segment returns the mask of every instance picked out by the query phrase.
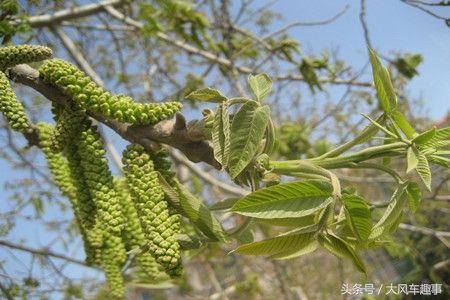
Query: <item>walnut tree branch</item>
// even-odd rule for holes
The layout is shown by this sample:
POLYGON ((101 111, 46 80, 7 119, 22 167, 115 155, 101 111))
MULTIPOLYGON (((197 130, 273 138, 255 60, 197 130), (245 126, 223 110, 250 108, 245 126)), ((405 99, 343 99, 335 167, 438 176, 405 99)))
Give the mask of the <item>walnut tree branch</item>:
MULTIPOLYGON (((215 160, 212 147, 206 140, 207 138, 203 132, 202 120, 194 121, 187 124, 185 119, 182 115, 178 113, 175 119, 165 120, 154 125, 137 125, 122 123, 115 120, 108 120, 97 114, 87 111, 88 115, 99 122, 103 123, 109 127, 123 138, 133 143, 139 143, 149 150, 154 149, 154 142, 166 144, 178 149, 186 155, 191 161, 196 162, 202 161, 215 167, 220 169, 220 164, 215 160)), ((8 70, 8 75, 13 81, 30 87, 38 92, 57 105, 64 106, 71 102, 71 98, 63 93, 61 89, 52 85, 45 83, 39 76, 39 72, 27 65, 18 65, 8 70)))

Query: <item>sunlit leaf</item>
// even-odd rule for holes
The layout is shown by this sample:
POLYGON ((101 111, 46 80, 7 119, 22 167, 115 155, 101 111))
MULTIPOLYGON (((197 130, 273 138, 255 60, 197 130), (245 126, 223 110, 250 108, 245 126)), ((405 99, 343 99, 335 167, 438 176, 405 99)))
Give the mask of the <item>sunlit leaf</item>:
POLYGON ((436 127, 432 127, 432 128, 418 135, 414 138, 410 141, 418 145, 424 144, 428 142, 435 136, 436 132, 436 127))
POLYGON ((417 166, 419 161, 419 155, 420 155, 417 149, 417 148, 414 147, 414 145, 410 145, 412 146, 408 147, 407 154, 407 168, 406 172, 408 173, 413 170, 416 169, 417 166))
POLYGON ((367 273, 366 268, 363 261, 352 247, 346 242, 342 239, 335 235, 331 233, 320 235, 318 240, 321 245, 327 250, 333 254, 339 257, 347 258, 351 259, 360 272, 364 272, 362 273, 367 273))
POLYGON ((281 252, 272 256, 272 258, 280 260, 285 260, 295 258, 303 255, 308 254, 316 250, 318 245, 317 241, 312 239, 306 244, 298 249, 295 249, 281 252))
POLYGON ((226 103, 219 105, 219 106, 215 115, 214 116, 213 128, 212 132, 213 150, 215 159, 222 165, 222 168, 226 168, 228 161, 230 153, 230 124, 228 112, 226 103))
POLYGON ((266 97, 270 92, 272 87, 272 81, 270 77, 266 74, 264 72, 263 74, 253 75, 249 75, 248 80, 249 87, 255 96, 259 101, 266 97))
POLYGON ((221 103, 227 100, 227 97, 226 97, 220 92, 218 90, 207 87, 208 88, 203 88, 195 91, 186 96, 186 99, 190 100, 194 100, 208 102, 217 103, 221 103))
POLYGON ((414 129, 412 127, 409 123, 406 118, 401 112, 397 111, 393 111, 391 114, 391 116, 396 124, 408 138, 412 138, 415 133, 414 129))
POLYGON ((258 223, 271 225, 275 226, 292 227, 302 227, 311 225, 315 223, 315 215, 307 215, 307 216, 296 218, 289 218, 267 219, 263 219, 255 218, 254 221, 258 223))
POLYGON ((417 209, 420 204, 422 196, 421 191, 417 183, 413 182, 412 182, 408 184, 406 191, 409 202, 409 206, 411 211, 415 213, 417 209))
POLYGON ((428 161, 426 157, 423 153, 419 153, 419 157, 418 164, 416 168, 416 170, 418 173, 420 177, 430 192, 431 190, 431 172, 428 161))
POLYGON ((332 202, 333 187, 328 182, 322 181, 308 180, 310 181, 294 182, 282 184, 258 190, 241 199, 233 206, 231 210, 243 215, 259 218, 272 219, 279 218, 300 217, 312 214, 325 207, 332 202))
POLYGON ((291 235, 285 235, 272 238, 260 241, 242 245, 231 252, 249 255, 272 255, 288 251, 297 251, 306 246, 310 243, 314 236, 314 232, 306 232, 308 233, 303 233, 291 235))
POLYGON ((381 219, 373 226, 372 231, 369 237, 369 239, 373 240, 378 238, 382 236, 388 232, 391 227, 396 221, 402 212, 406 202, 406 197, 405 193, 407 185, 406 183, 403 183, 395 190, 390 200, 389 204, 384 213, 381 219))
POLYGON ((369 237, 372 227, 373 226, 370 211, 367 203, 365 199, 357 195, 351 195, 345 194, 342 196, 342 200, 345 206, 346 212, 346 218, 355 235, 359 240, 364 241, 369 237))
POLYGON ((270 110, 268 106, 259 107, 257 103, 253 101, 249 101, 243 105, 234 117, 231 128, 230 146, 229 171, 230 176, 234 178, 241 173, 244 169, 251 161, 255 155, 264 135, 270 116, 270 110))
POLYGON ((171 201, 178 203, 181 208, 183 214, 206 236, 213 240, 220 241, 226 241, 226 234, 221 224, 213 215, 206 205, 197 197, 181 184, 177 182, 175 188, 170 185, 160 176, 161 185, 166 195, 171 198, 171 201))
POLYGON ((388 70, 381 63, 373 50, 369 48, 370 61, 371 61, 374 82, 381 108, 388 114, 389 114, 396 108, 397 104, 397 99, 388 70))

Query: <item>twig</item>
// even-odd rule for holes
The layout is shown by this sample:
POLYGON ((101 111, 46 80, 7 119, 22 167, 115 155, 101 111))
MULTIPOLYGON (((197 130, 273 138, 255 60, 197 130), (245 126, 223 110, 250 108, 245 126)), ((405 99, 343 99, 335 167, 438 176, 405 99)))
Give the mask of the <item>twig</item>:
MULTIPOLYGON (((207 51, 199 49, 184 42, 172 38, 161 32, 157 32, 156 35, 158 38, 187 52, 187 53, 201 56, 209 60, 227 67, 234 67, 234 69, 243 74, 250 74, 254 73, 254 69, 244 66, 233 65, 233 62, 226 58, 220 57, 207 51)), ((342 84, 360 86, 369 87, 373 86, 371 82, 360 82, 352 80, 348 80, 325 78, 319 78, 319 83, 327 83, 340 85, 342 84)), ((113 17, 139 29, 143 27, 142 23, 127 17, 117 10, 111 7, 107 7, 106 9, 113 17)), ((302 76, 290 75, 272 76, 272 80, 276 81, 280 80, 301 81, 306 81, 302 76)))
POLYGON ((134 31, 135 29, 134 27, 130 26, 111 25, 107 26, 98 24, 94 25, 88 24, 80 24, 65 21, 61 23, 62 26, 69 27, 73 27, 79 29, 99 30, 100 31, 134 31))
POLYGON ((83 260, 76 259, 59 253, 54 252, 46 248, 37 249, 26 246, 25 246, 8 241, 4 240, 0 240, 0 245, 13 249, 19 250, 37 255, 44 256, 52 257, 76 264, 84 266, 84 267, 95 268, 95 267, 87 265, 83 260))
MULTIPOLYGON (((420 1, 402 0, 400 1, 404 3, 406 3, 405 4, 416 8, 438 19, 446 21, 448 20, 448 18, 438 15, 430 10, 425 8, 418 4, 420 4, 424 5, 424 3, 420 1)), ((428 5, 430 5, 429 3, 428 5)))
POLYGON ((196 165, 184 157, 180 154, 172 150, 171 155, 174 160, 184 165, 196 175, 204 181, 208 183, 212 186, 220 189, 225 192, 238 196, 246 196, 249 192, 241 188, 232 186, 218 180, 209 174, 203 171, 196 165))
POLYGON ((399 228, 410 231, 415 232, 421 233, 421 234, 434 236, 440 240, 446 247, 450 249, 450 244, 446 239, 446 238, 450 238, 450 232, 436 231, 432 229, 424 227, 418 227, 408 224, 401 223, 400 225, 399 223, 399 228))
POLYGON ((215 272, 213 268, 211 266, 210 262, 205 261, 204 264, 204 266, 207 272, 211 282, 214 288, 218 294, 220 299, 224 300, 228 300, 228 298, 226 294, 223 290, 215 274, 215 272))
POLYGON ((122 5, 127 1, 121 0, 110 0, 104 1, 94 4, 89 4, 78 7, 74 7, 66 9, 50 14, 34 16, 31 17, 27 20, 30 25, 35 28, 40 28, 50 26, 50 25, 64 21, 67 21, 95 14, 104 10, 106 6, 118 6, 122 5))
POLYGON ((368 46, 373 49, 370 39, 368 26, 365 18, 366 14, 366 4, 365 0, 361 0, 360 5, 361 6, 360 11, 359 17, 364 31, 364 36, 367 46, 368 46))
POLYGON ((340 17, 349 9, 349 5, 346 5, 342 10, 332 17, 328 19, 319 21, 309 21, 311 22, 300 21, 294 22, 278 30, 271 33, 263 38, 263 40, 266 40, 272 37, 280 34, 285 32, 291 28, 301 26, 312 26, 325 25, 331 23, 336 20, 340 17))

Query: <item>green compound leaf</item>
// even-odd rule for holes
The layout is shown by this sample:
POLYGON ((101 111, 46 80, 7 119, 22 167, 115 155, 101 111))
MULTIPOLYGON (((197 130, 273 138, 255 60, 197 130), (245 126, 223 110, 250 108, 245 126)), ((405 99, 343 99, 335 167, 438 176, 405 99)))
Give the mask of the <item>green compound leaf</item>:
POLYGON ((276 143, 275 128, 273 123, 272 120, 269 120, 269 123, 267 128, 266 137, 266 141, 264 149, 264 151, 262 151, 270 156, 275 151, 276 147, 276 143))
POLYGON ((420 177, 429 191, 431 191, 431 172, 427 158, 423 153, 419 152, 418 161, 418 163, 416 169, 420 177))
POLYGON ((339 257, 347 258, 351 259, 360 272, 364 272, 362 273, 367 273, 367 271, 363 261, 352 247, 346 242, 342 239, 335 235, 331 233, 327 233, 319 236, 318 240, 321 245, 327 250, 333 254, 339 257))
POLYGON ((315 232, 307 232, 303 233, 288 235, 284 235, 260 241, 242 245, 231 252, 249 255, 274 255, 289 252, 298 251, 310 244, 314 237, 315 232))
POLYGON ((220 104, 215 115, 214 116, 212 136, 214 156, 217 161, 221 164, 223 169, 227 166, 230 153, 230 128, 229 115, 227 109, 227 103, 220 104))
POLYGON ((412 182, 408 184, 406 191, 410 209, 414 214, 420 204, 422 198, 421 191, 418 184, 414 182, 412 182))
POLYGON ((270 110, 268 106, 259 107, 257 102, 251 101, 244 104, 239 110, 235 116, 231 128, 230 148, 229 169, 229 174, 233 179, 240 174, 251 161, 256 153, 263 137, 270 118, 270 110))
POLYGON ((391 114, 391 116, 395 123, 402 131, 408 138, 412 138, 414 136, 415 132, 414 130, 405 117, 401 112, 397 111, 393 111, 391 114))
POLYGON ((260 101, 266 97, 270 92, 272 87, 272 81, 270 77, 266 74, 264 72, 263 74, 253 75, 249 75, 248 80, 248 84, 250 89, 258 100, 260 101))
POLYGON ((424 144, 428 142, 435 136, 436 132, 436 127, 434 127, 418 135, 410 141, 413 143, 420 145, 424 144))
POLYGON ((177 182, 175 187, 173 187, 169 184, 160 176, 159 178, 161 183, 162 188, 167 196, 171 198, 171 203, 179 204, 178 208, 181 208, 181 213, 185 216, 207 237, 215 241, 226 241, 226 234, 221 224, 214 216, 205 204, 197 197, 181 184, 177 182))
POLYGON ((343 194, 342 201, 344 202, 347 222, 357 238, 361 241, 366 241, 370 234, 373 225, 369 208, 365 199, 357 195, 353 195, 343 194))
POLYGON ((386 114, 390 114, 397 106, 397 99, 390 77, 388 70, 381 63, 373 50, 369 48, 369 52, 373 73, 374 82, 377 93, 378 98, 380 102, 381 107, 386 114))
POLYGON ((323 181, 309 180, 310 181, 294 182, 282 184, 258 190, 241 199, 233 206, 231 210, 242 215, 259 218, 269 219, 284 218, 293 218, 306 216, 312 214, 325 207, 332 202, 333 187, 327 182, 323 181))
POLYGON ((268 219, 263 219, 255 218, 254 221, 261 224, 266 224, 275 226, 290 227, 303 227, 313 225, 315 222, 315 215, 307 215, 307 216, 296 218, 292 218, 268 219))
POLYGON ((279 260, 285 260, 295 258, 312 252, 316 250, 318 246, 318 242, 315 240, 310 240, 307 244, 300 248, 281 252, 272 256, 272 258, 279 260))
POLYGON ((384 215, 382 217, 372 229, 369 239, 372 240, 376 239, 389 232, 390 229, 399 217, 402 212, 406 202, 405 192, 407 187, 406 183, 399 186, 395 191, 392 196, 389 204, 385 211, 384 215))
POLYGON ((408 173, 413 170, 416 169, 417 166, 419 161, 419 156, 420 154, 416 147, 413 145, 409 147, 408 146, 407 155, 407 168, 406 173, 408 173))
POLYGON ((227 100, 227 97, 223 95, 220 91, 207 87, 209 88, 203 88, 195 91, 186 96, 186 99, 191 100, 195 100, 199 101, 217 103, 221 103, 227 100))
POLYGON ((444 142, 448 142, 450 139, 450 127, 447 127, 436 130, 435 134, 432 138, 422 145, 421 146, 437 148, 441 148, 443 144, 444 145, 447 146, 449 145, 444 142))

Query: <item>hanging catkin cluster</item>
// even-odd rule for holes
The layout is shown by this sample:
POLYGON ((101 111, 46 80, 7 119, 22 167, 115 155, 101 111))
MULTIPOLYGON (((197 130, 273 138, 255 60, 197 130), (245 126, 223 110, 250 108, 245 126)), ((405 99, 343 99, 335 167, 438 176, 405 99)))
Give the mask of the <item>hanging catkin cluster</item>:
POLYGON ((126 224, 122 234, 125 247, 127 251, 137 250, 139 252, 136 257, 136 259, 138 266, 137 277, 142 280, 154 282, 159 282, 167 280, 169 278, 162 268, 162 267, 155 259, 151 253, 139 251, 141 248, 145 248, 147 241, 143 230, 139 220, 138 214, 135 208, 128 190, 125 180, 116 179, 116 189, 119 195, 123 214, 126 220, 126 224))
POLYGON ((144 104, 135 102, 129 97, 122 95, 115 96, 111 94, 95 84, 92 80, 81 71, 71 64, 59 59, 53 59, 45 62, 40 70, 40 74, 45 81, 63 89, 64 93, 70 96, 82 109, 89 110, 107 119, 115 119, 121 122, 126 122, 136 124, 155 124, 162 120, 172 117, 181 107, 181 103, 177 102, 152 103, 144 104))
POLYGON ((150 243, 150 251, 155 257, 158 263, 162 265, 171 276, 177 276, 181 271, 181 261, 179 245, 175 238, 180 229, 180 221, 178 215, 170 215, 168 204, 164 199, 164 194, 160 186, 154 167, 152 160, 141 145, 134 144, 128 146, 123 153, 124 172, 135 207, 138 213, 141 224, 150 243))
MULTIPOLYGON (((37 123, 36 127, 39 137, 39 145, 45 156, 50 170, 56 183, 61 191, 70 201, 73 209, 76 221, 82 236, 86 252, 89 257, 95 256, 95 253, 92 253, 93 249, 91 243, 94 241, 90 241, 86 234, 89 230, 84 224, 81 213, 77 195, 76 181, 73 177, 67 160, 62 153, 56 153, 51 150, 51 138, 54 132, 54 128, 50 125, 46 123, 37 123)), ((93 243, 98 243, 98 241, 93 243)))
MULTIPOLYGON (((170 162, 165 160, 166 152, 157 152, 147 155, 141 146, 135 145, 128 147, 124 157, 126 180, 114 180, 110 171, 100 135, 87 116, 86 109, 107 118, 135 124, 153 124, 170 117, 181 108, 181 103, 175 102, 146 104, 136 103, 129 97, 122 95, 112 95, 98 86, 82 72, 69 63, 56 59, 46 61, 40 71, 40 75, 45 81, 62 89, 73 100, 64 107, 52 107, 57 127, 44 123, 36 123, 36 132, 39 137, 39 145, 46 158, 55 182, 61 191, 69 200, 73 209, 76 221, 83 239, 87 264, 101 267, 104 271, 113 296, 121 299, 124 294, 124 280, 122 269, 127 259, 127 250, 137 254, 133 266, 139 279, 154 282, 164 281, 181 273, 181 262, 179 245, 175 238, 180 229, 179 216, 170 214, 168 205, 164 198, 152 161, 165 177, 170 179, 174 175, 170 170, 170 162)), ((47 47, 25 45, 0 48, 0 108, 13 129, 23 132, 30 127, 22 105, 16 98, 9 84, 8 78, 2 71, 17 64, 34 62, 49 58, 53 52, 47 47)))
POLYGON ((17 46, 9 46, 0 48, 0 110, 3 114, 8 122, 11 128, 20 132, 25 132, 29 127, 29 123, 24 110, 22 103, 17 100, 16 96, 12 90, 8 79, 3 72, 8 68, 20 64, 40 61, 51 57, 52 53, 51 49, 46 47, 34 45, 21 45, 17 46))
POLYGON ((69 168, 75 183, 77 192, 77 203, 88 243, 86 250, 88 263, 101 266, 105 272, 106 277, 112 293, 115 297, 122 298, 124 291, 121 268, 126 260, 126 250, 122 240, 122 232, 124 220, 121 209, 118 196, 114 188, 113 178, 110 173, 102 144, 95 127, 93 127, 90 121, 82 111, 71 111, 67 109, 57 112, 57 126, 59 133, 52 135, 59 138, 50 138, 47 146, 50 150, 61 149, 67 158, 69 168))
POLYGON ((10 127, 15 130, 21 132, 25 132, 29 127, 29 123, 24 110, 22 103, 18 101, 11 87, 8 79, 4 73, 0 70, 0 110, 3 114, 8 122, 10 127))
POLYGON ((8 68, 12 67, 18 64, 22 64, 41 61, 50 58, 52 55, 52 50, 48 47, 36 45, 19 45, 17 46, 9 46, 0 48, 0 70, 4 70, 8 68))

